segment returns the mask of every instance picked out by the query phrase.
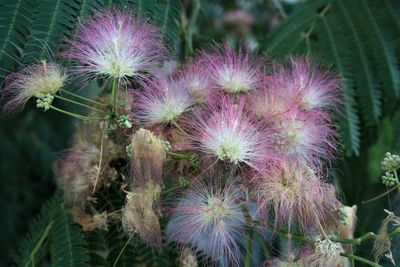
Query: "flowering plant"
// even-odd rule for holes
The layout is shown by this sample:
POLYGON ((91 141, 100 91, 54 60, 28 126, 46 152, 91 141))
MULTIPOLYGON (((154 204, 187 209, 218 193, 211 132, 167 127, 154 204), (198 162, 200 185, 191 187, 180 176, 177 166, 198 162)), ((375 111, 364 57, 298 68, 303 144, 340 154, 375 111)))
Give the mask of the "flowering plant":
MULTIPOLYGON (((352 237, 356 221, 356 208, 343 205, 327 173, 331 163, 338 158, 339 137, 334 115, 341 114, 343 99, 340 76, 306 57, 292 57, 285 61, 273 61, 260 56, 246 46, 236 50, 226 44, 216 45, 212 48, 203 50, 181 66, 168 69, 164 66, 172 60, 157 28, 125 11, 114 8, 99 13, 81 24, 74 42, 66 40, 66 50, 60 54, 72 62, 72 68, 64 68, 61 63, 44 61, 26 67, 6 79, 4 112, 9 114, 21 110, 32 97, 36 99, 37 107, 46 111, 54 110, 79 120, 72 147, 61 154, 55 167, 58 185, 63 193, 65 206, 84 232, 115 230, 124 234, 126 244, 115 258, 115 267, 127 245, 139 243, 159 252, 171 246, 183 266, 211 265, 226 266, 250 266, 263 263, 275 266, 345 266, 354 260, 375 266, 379 264, 354 255, 354 247, 369 239, 376 239, 374 250, 377 259, 383 255, 391 259, 390 240, 399 233, 399 218, 390 211, 378 234, 368 233, 357 238, 352 237), (87 98, 66 88, 77 78, 82 82, 105 81, 104 91, 94 98, 87 98), (69 111, 57 106, 62 101, 85 108, 84 114, 69 111), (277 256, 274 252, 278 236, 288 241, 277 256), (392 231, 387 230, 389 223, 396 228, 392 231)), ((399 157, 388 153, 382 163, 384 185, 398 188, 399 157)))

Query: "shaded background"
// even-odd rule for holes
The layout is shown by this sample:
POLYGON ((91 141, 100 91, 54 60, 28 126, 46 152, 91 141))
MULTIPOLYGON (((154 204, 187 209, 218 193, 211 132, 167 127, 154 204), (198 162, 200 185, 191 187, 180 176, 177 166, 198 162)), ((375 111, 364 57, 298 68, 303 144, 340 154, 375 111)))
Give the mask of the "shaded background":
MULTIPOLYGON (((342 135, 340 159, 332 165, 330 173, 344 203, 348 205, 357 205, 359 218, 355 236, 370 231, 377 231, 382 220, 385 216, 384 208, 400 213, 400 207, 395 193, 366 205, 360 203, 386 190, 380 181, 381 174, 380 163, 385 152, 399 152, 400 144, 399 82, 400 36, 400 5, 398 1, 361 0, 271 1, 244 0, 228 1, 185 1, 153 1, 163 3, 160 13, 172 5, 174 12, 168 15, 168 27, 174 29, 168 36, 171 47, 179 60, 187 59, 196 49, 207 47, 215 42, 227 41, 234 46, 241 44, 254 48, 270 57, 280 58, 290 54, 307 54, 331 66, 344 75, 344 113, 338 120, 342 135), (193 47, 188 40, 193 39, 193 47)), ((0 265, 8 267, 22 237, 26 235, 29 223, 38 212, 44 201, 54 194, 55 188, 52 166, 58 154, 69 146, 74 128, 74 120, 50 111, 45 113, 35 108, 33 103, 29 103, 23 113, 0 120, 0 265)), ((76 22, 100 7, 116 5, 137 10, 139 1, 62 1, 62 9, 57 10, 52 0, 27 0, 17 1, 1 0, 0 5, 0 63, 1 85, 6 72, 20 67, 17 61, 30 62, 40 53, 43 57, 44 44, 35 40, 42 38, 39 31, 48 24, 44 18, 53 12, 64 14, 77 14, 74 22, 60 18, 47 40, 51 51, 57 51, 64 35, 73 32, 76 22), (25 19, 32 28, 27 28, 25 19)), ((372 244, 368 243, 355 253, 370 258, 372 244)), ((395 240, 393 253, 398 259, 400 254, 399 241, 395 240)))

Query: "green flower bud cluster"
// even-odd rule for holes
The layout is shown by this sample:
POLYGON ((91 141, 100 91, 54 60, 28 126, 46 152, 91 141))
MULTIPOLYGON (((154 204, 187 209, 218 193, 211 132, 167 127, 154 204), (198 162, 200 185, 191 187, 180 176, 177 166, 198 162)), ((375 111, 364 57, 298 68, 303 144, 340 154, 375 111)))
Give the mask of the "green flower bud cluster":
POLYGON ((190 155, 190 159, 189 159, 191 164, 194 166, 199 166, 200 164, 200 159, 198 155, 193 153, 193 154, 190 155))
POLYGON ((117 121, 119 126, 119 127, 123 128, 127 128, 128 129, 132 128, 132 123, 128 115, 120 115, 117 121))
POLYGON ((165 140, 162 140, 163 146, 165 150, 165 151, 169 151, 171 149, 171 145, 169 141, 165 140))
POLYGON ((37 103, 36 107, 39 108, 43 108, 45 112, 46 111, 49 110, 54 99, 54 96, 50 94, 47 94, 41 98, 38 98, 36 102, 37 103))
POLYGON ((385 173, 382 177, 382 183, 387 187, 391 187, 397 185, 399 181, 398 182, 398 178, 393 174, 395 173, 389 172, 385 172, 385 173))
POLYGON ((189 186, 190 184, 190 182, 186 177, 182 176, 180 177, 179 178, 179 186, 183 188, 185 188, 189 186))
POLYGON ((400 156, 398 155, 392 154, 389 152, 388 151, 385 155, 385 157, 381 163, 382 169, 382 170, 387 171, 394 171, 400 168, 400 156))

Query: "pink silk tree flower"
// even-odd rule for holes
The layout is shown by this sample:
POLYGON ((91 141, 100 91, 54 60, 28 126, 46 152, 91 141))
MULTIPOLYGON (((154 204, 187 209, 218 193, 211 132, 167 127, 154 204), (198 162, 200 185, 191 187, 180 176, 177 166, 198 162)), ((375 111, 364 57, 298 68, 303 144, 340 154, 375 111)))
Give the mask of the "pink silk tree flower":
POLYGON ((266 157, 268 140, 270 138, 261 125, 249 117, 245 109, 245 100, 241 97, 237 103, 233 103, 227 96, 219 96, 218 100, 206 111, 199 112, 195 115, 195 119, 192 126, 194 139, 197 144, 198 149, 203 152, 217 157, 219 160, 228 161, 236 165, 243 163, 253 168, 257 169, 258 165, 262 164, 266 157))
POLYGON ((239 241, 245 237, 246 233, 245 227, 246 221, 239 201, 242 196, 241 190, 232 184, 228 184, 224 186, 213 184, 197 184, 197 185, 183 193, 183 195, 178 201, 171 211, 171 218, 167 228, 166 233, 170 241, 174 241, 183 245, 191 247, 196 250, 204 253, 221 266, 240 266, 241 253, 239 247, 239 241))
POLYGON ((188 91, 194 100, 198 103, 202 103, 206 102, 211 93, 210 75, 208 70, 206 69, 200 64, 196 61, 187 65, 178 73, 177 79, 182 81, 186 86, 188 91))
POLYGON ((278 70, 275 77, 271 79, 280 79, 284 80, 286 84, 281 88, 289 94, 297 96, 299 102, 298 103, 299 108, 305 111, 309 111, 317 109, 324 109, 328 110, 337 109, 341 102, 340 78, 326 70, 320 69, 312 62, 308 58, 292 57, 290 60, 290 67, 277 66, 278 70))
POLYGON ((337 200, 335 190, 333 186, 323 181, 313 169, 307 166, 304 162, 294 161, 282 161, 278 164, 272 165, 264 172, 253 179, 253 187, 257 200, 259 213, 267 222, 270 215, 274 219, 275 227, 282 227, 286 226, 290 229, 291 225, 295 223, 299 226, 301 231, 308 232, 315 230, 320 233, 330 229, 330 227, 336 223, 335 216, 337 200))
POLYGON ((250 92, 247 98, 248 100, 248 107, 257 119, 263 120, 268 123, 272 123, 276 121, 282 120, 286 114, 295 108, 296 100, 294 97, 285 93, 280 90, 275 90, 275 88, 264 88, 264 89, 250 92))
POLYGON ((146 82, 142 91, 134 91, 135 97, 133 105, 135 111, 135 115, 143 125, 150 126, 156 124, 161 124, 170 123, 176 121, 182 114, 188 110, 193 103, 193 101, 188 92, 185 85, 182 81, 176 81, 165 78, 163 79, 156 79, 146 82))
POLYGON ((53 95, 57 93, 64 85, 67 78, 66 74, 62 67, 54 63, 47 63, 43 60, 42 64, 37 64, 26 67, 18 72, 10 74, 6 78, 6 85, 4 91, 3 90, 5 103, 3 109, 4 113, 10 113, 20 111, 31 98, 34 97, 38 98, 38 101, 45 98, 51 102, 53 95))
POLYGON ((227 44, 215 49, 213 54, 204 52, 200 54, 200 60, 203 66, 209 73, 211 80, 211 85, 214 91, 221 90, 226 92, 235 94, 238 93, 245 93, 258 88, 261 84, 263 80, 263 74, 261 70, 263 62, 260 58, 255 58, 248 49, 244 51, 242 49, 237 52, 227 44))
POLYGON ((69 51, 65 52, 64 56, 73 60, 74 65, 73 70, 80 74, 88 76, 92 78, 99 76, 107 76, 115 79, 132 78, 144 78, 146 73, 151 71, 160 64, 165 54, 166 50, 161 41, 160 34, 156 28, 143 21, 134 18, 132 12, 113 9, 99 13, 94 17, 84 21, 78 30, 75 41, 66 40, 69 45, 69 51))
POLYGON ((300 159, 315 167, 320 166, 323 161, 329 161, 334 159, 336 150, 337 150, 335 139, 338 135, 330 121, 328 121, 329 116, 323 112, 302 112, 297 110, 293 110, 288 112, 280 119, 274 122, 273 139, 274 147, 275 151, 281 155, 281 157, 288 159, 300 159))

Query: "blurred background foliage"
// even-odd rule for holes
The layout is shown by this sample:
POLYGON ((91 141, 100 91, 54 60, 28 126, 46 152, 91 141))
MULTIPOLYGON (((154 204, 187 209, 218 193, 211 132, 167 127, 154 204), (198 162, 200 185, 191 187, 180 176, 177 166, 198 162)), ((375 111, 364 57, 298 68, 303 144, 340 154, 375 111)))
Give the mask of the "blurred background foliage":
MULTIPOLYGON (((368 231, 377 231, 382 220, 385 216, 384 207, 400 215, 400 203, 395 192, 374 202, 366 204, 360 203, 385 191, 380 179, 381 175, 380 162, 387 151, 400 153, 400 2, 396 0, 311 0, 307 1, 289 0, 111 0, 0 0, 0 82, 3 87, 5 75, 25 64, 42 59, 57 58, 65 37, 74 38, 74 30, 79 21, 100 9, 115 6, 132 9, 136 15, 146 18, 161 28, 164 40, 169 46, 172 54, 180 61, 190 58, 198 48, 206 48, 215 43, 226 41, 234 46, 243 45, 253 48, 270 59, 280 59, 292 55, 308 55, 322 64, 331 66, 343 76, 343 113, 336 115, 341 134, 341 153, 329 172, 340 193, 341 198, 346 205, 357 205, 359 218, 355 235, 359 235, 368 231)), ((55 187, 52 166, 57 154, 70 145, 74 121, 52 112, 44 114, 29 104, 23 113, 0 120, 0 207, 2 212, 0 242, 0 265, 9 266, 19 246, 30 246, 22 241, 34 216, 38 213, 45 200, 54 195, 55 187)), ((372 243, 360 248, 356 254, 370 258, 372 243)), ((393 254, 400 263, 400 240, 395 241, 393 254)), ((96 240, 95 245, 100 247, 103 236, 94 234, 86 240, 96 240)), ((47 209, 56 211, 60 209, 54 200, 47 205, 47 209)), ((44 231, 39 224, 31 231, 44 231)), ((63 225, 68 226, 69 218, 63 225)), ((81 93, 90 93, 88 89, 81 93)), ((87 256, 81 254, 81 260, 87 256)), ((82 266, 71 264, 67 266, 82 266)))

